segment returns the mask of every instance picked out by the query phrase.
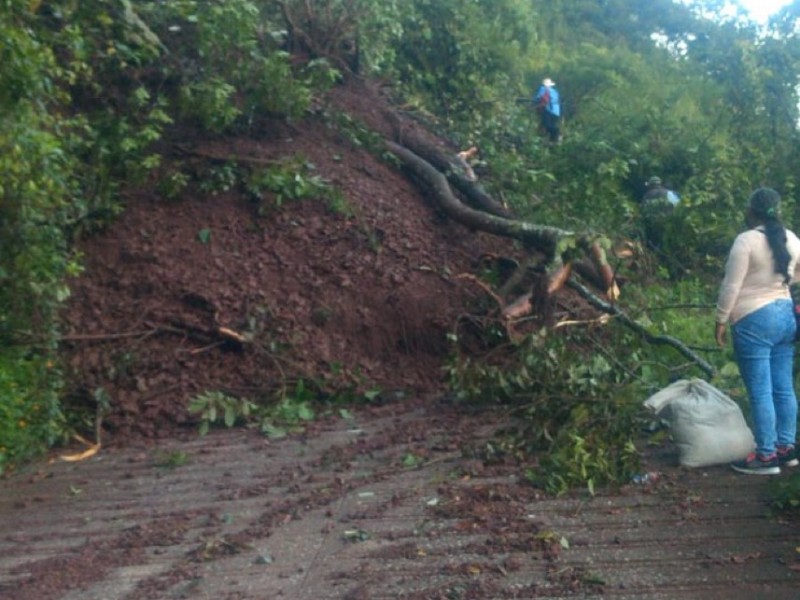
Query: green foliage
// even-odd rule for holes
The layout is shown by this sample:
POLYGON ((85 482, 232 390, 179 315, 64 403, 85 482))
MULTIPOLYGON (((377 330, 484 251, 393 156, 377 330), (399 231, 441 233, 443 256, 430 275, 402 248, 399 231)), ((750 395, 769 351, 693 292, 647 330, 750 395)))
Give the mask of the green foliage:
POLYGON ((450 381, 459 398, 465 401, 492 401, 516 407, 517 424, 502 445, 508 451, 537 457, 538 465, 527 473, 530 479, 550 492, 560 493, 579 485, 587 486, 592 493, 598 485, 625 482, 639 466, 639 456, 633 443, 637 420, 640 416, 641 404, 636 399, 637 387, 624 383, 623 373, 600 354, 575 357, 576 348, 587 347, 575 336, 564 338, 542 334, 528 337, 518 348, 511 349, 502 362, 493 365, 464 359, 455 359, 449 367, 450 381))
MULTIPOLYGON (((706 280, 685 278, 665 283, 651 277, 639 277, 640 281, 631 280, 624 288, 621 308, 652 336, 668 336, 681 342, 710 363, 717 373, 715 384, 737 400, 741 394, 741 381, 733 362, 732 348, 718 349, 713 338, 714 313, 719 281, 712 278, 706 280)), ((647 343, 637 334, 623 327, 614 326, 607 329, 604 341, 614 352, 620 366, 643 390, 643 394, 648 395, 678 379, 704 376, 692 362, 688 362, 676 349, 668 345, 647 343)), ((623 269, 620 273, 623 277, 635 277, 623 269)))
POLYGON ((247 422, 250 416, 254 412, 256 405, 246 399, 233 397, 219 391, 207 391, 200 394, 191 400, 188 407, 189 412, 199 414, 200 423, 199 430, 201 435, 206 435, 212 426, 221 423, 229 428, 238 423, 247 422))
POLYGON ((521 57, 530 51, 529 44, 533 35, 531 28, 535 14, 519 0, 444 0, 437 2, 418 1, 411 3, 400 16, 395 49, 396 58, 392 67, 414 103, 424 103, 430 111, 446 118, 449 125, 468 115, 473 129, 479 128, 482 120, 493 113, 494 103, 500 101, 503 92, 512 87, 514 80, 522 75, 524 64, 521 57))
POLYGON ((800 516, 800 472, 793 472, 787 477, 783 477, 770 482, 769 488, 770 504, 776 511, 796 517, 800 516))
MULTIPOLYGON (((232 162, 216 165, 203 172, 199 184, 199 189, 204 193, 212 196, 242 188, 259 206, 259 214, 265 214, 271 206, 280 207, 287 201, 298 201, 306 199, 319 199, 326 200, 330 209, 337 214, 350 215, 351 210, 340 191, 332 186, 330 182, 315 172, 315 166, 300 155, 284 157, 274 164, 264 168, 247 168, 232 162)), ((177 186, 176 193, 187 184, 187 178, 178 172, 168 176, 167 187, 177 186)))
POLYGON ((337 131, 348 140, 349 143, 358 148, 363 148, 375 154, 380 154, 383 150, 385 146, 385 140, 381 135, 370 129, 364 124, 346 113, 334 112, 323 115, 337 131))
POLYGON ((204 229, 199 230, 197 234, 197 239, 203 244, 208 244, 211 240, 211 230, 207 228, 202 228, 204 229))
MULTIPOLYGON (((192 399, 188 408, 189 412, 198 416, 200 434, 205 435, 214 426, 221 424, 229 428, 238 425, 257 427, 264 434, 272 438, 282 438, 290 433, 301 431, 306 423, 315 419, 323 408, 343 404, 350 405, 361 402, 371 402, 380 392, 373 387, 360 391, 361 387, 346 382, 343 374, 334 374, 336 379, 328 382, 299 378, 292 383, 284 381, 280 387, 254 402, 244 398, 238 398, 219 391, 206 391, 192 399)), ((352 419, 349 410, 340 408, 334 412, 344 419, 352 419)))
POLYGON ((318 391, 312 386, 308 386, 303 379, 298 379, 293 390, 284 390, 280 399, 277 404, 266 407, 262 413, 260 421, 261 431, 272 438, 281 438, 291 431, 296 431, 302 428, 303 423, 313 420, 316 416, 311 404, 318 396, 318 391))
POLYGON ((67 250, 65 226, 73 213, 69 203, 69 188, 66 182, 72 163, 58 135, 53 133, 57 121, 40 101, 50 97, 54 56, 25 25, 27 19, 24 2, 6 2, 0 17, 0 167, 0 289, 0 390, 0 474, 21 461, 41 453, 61 435, 62 425, 58 397, 61 386, 60 371, 54 367, 54 350, 58 333, 55 318, 59 305, 70 294, 64 279, 79 270, 67 250))
MULTIPOLYGON (((455 355, 448 367, 451 386, 463 402, 497 402, 514 407, 515 427, 500 433, 485 450, 488 458, 510 454, 535 463, 525 474, 532 482, 555 494, 583 486, 593 493, 598 486, 625 483, 639 470, 639 456, 635 443, 645 414, 641 408, 644 398, 678 378, 698 376, 697 370, 670 346, 648 344, 635 333, 612 322, 596 330, 578 327, 533 335, 514 345, 491 329, 483 332, 489 348, 483 356, 455 355)), ((744 393, 730 351, 718 351, 713 347, 712 326, 716 287, 701 280, 678 280, 669 285, 652 285, 652 279, 637 285, 637 276, 624 270, 619 273, 631 282, 624 287, 623 310, 654 336, 673 336, 708 359, 719 373, 714 383, 741 402, 744 393)))
POLYGON ((182 451, 175 451, 169 452, 161 451, 156 454, 154 462, 158 468, 173 470, 188 463, 188 457, 186 453, 182 451))
POLYGON ((63 437, 64 421, 59 402, 60 376, 52 358, 45 355, 27 357, 17 348, 5 348, 0 354, 0 475, 29 459, 41 455, 50 445, 63 437))
POLYGON ((190 183, 190 176, 180 170, 179 166, 173 166, 173 169, 167 173, 159 180, 158 189, 161 194, 168 199, 177 199, 190 183))
POLYGON ((124 82, 123 72, 157 56, 149 42, 137 42, 128 20, 111 18, 112 3, 92 1, 62 5, 47 18, 31 13, 40 4, 11 0, 0 7, 0 167, 0 302, 0 337, 6 350, 0 356, 1 436, 0 469, 41 452, 63 435, 64 422, 60 413, 59 393, 63 386, 61 371, 53 366, 53 354, 58 338, 57 314, 61 303, 69 297, 67 278, 81 271, 70 245, 70 239, 88 227, 88 216, 114 215, 118 210, 114 195, 119 177, 135 180, 159 162, 148 149, 159 136, 163 125, 170 122, 162 99, 152 99, 146 89, 124 82), (119 114, 109 110, 111 96, 123 87, 125 92, 118 99, 119 114))
POLYGON ((213 196, 223 192, 227 192, 233 190, 238 184, 241 174, 239 169, 235 163, 229 162, 222 165, 217 165, 210 168, 204 175, 199 187, 201 191, 213 196))
POLYGON ((223 424, 229 428, 238 425, 258 424, 262 432, 271 437, 284 437, 288 431, 296 430, 303 423, 314 419, 316 413, 310 405, 318 397, 318 391, 313 387, 307 387, 306 381, 299 379, 292 390, 284 389, 273 402, 260 405, 243 398, 234 397, 219 391, 205 391, 191 400, 188 407, 189 412, 198 415, 200 435, 206 435, 212 426, 223 424))
POLYGON ((406 468, 415 468, 420 466, 424 462, 423 458, 413 453, 408 453, 403 456, 401 462, 402 466, 406 468))
POLYGON ((206 1, 184 0, 170 3, 153 3, 143 7, 143 12, 171 52, 166 65, 166 77, 179 83, 178 103, 182 117, 214 132, 222 133, 249 126, 260 115, 300 118, 310 107, 315 94, 330 88, 338 79, 338 72, 325 59, 311 60, 301 66, 294 66, 290 54, 281 48, 283 24, 276 22, 276 4, 248 0, 206 1))
POLYGON ((181 88, 179 100, 183 118, 196 118, 201 126, 210 131, 220 133, 225 131, 231 127, 241 115, 242 111, 232 100, 237 89, 220 77, 213 77, 206 80, 190 83, 181 88))
POLYGON ((285 201, 294 201, 312 198, 327 199, 331 208, 336 212, 348 214, 349 210, 340 192, 321 176, 314 173, 315 167, 301 156, 295 156, 283 160, 265 169, 257 169, 248 174, 245 187, 251 196, 262 202, 260 211, 264 213, 263 195, 268 191, 276 206, 281 207, 285 201))

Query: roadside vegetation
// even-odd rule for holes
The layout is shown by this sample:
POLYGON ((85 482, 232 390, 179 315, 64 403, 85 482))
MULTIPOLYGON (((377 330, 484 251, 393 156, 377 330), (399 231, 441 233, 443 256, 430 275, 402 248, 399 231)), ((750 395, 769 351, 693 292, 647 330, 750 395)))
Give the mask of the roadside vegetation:
MULTIPOLYGON (((742 19, 668 0, 572 0, 565 11, 561 3, 513 0, 419 0, 380 2, 373 0, 170 0, 0 0, 0 470, 0 474, 67 438, 75 418, 61 404, 65 370, 59 362, 59 308, 69 296, 69 279, 82 271, 73 241, 104 227, 125 209, 125 189, 156 175, 166 198, 179 193, 190 176, 163 162, 161 143, 178 127, 232 135, 252 132, 266 115, 299 124, 321 94, 354 73, 390 82, 399 102, 435 132, 465 147, 478 144, 488 192, 528 222, 596 232, 611 239, 638 240, 637 201, 649 176, 658 175, 682 196, 662 249, 611 265, 626 282, 621 302, 627 314, 653 334, 676 337, 714 366, 716 385, 744 404, 744 396, 729 353, 712 348, 712 309, 727 247, 742 224, 744 198, 758 185, 772 185, 784 195, 788 225, 800 224, 795 158, 798 152, 799 14, 790 6, 764 29, 742 19), (539 133, 530 97, 546 75, 562 88, 564 141, 551 147, 539 133)), ((562 336, 543 331, 512 341, 489 322, 479 334, 483 351, 467 352, 456 327, 447 373, 460 401, 505 403, 519 416, 519 429, 485 450, 488 456, 534 453, 542 457, 530 480, 554 492, 628 481, 640 466, 633 442, 641 429, 640 401, 672 380, 704 374, 671 347, 651 344, 627 327, 577 328, 562 336)), ((263 430, 277 436, 312 416, 314 395, 366 398, 372 390, 297 388, 303 374, 290 373, 272 408, 210 390, 192 404, 205 427, 238 424, 256 418, 263 430)), ((225 165, 207 174, 206 192, 236 184, 275 195, 270 211, 307 194, 322 195, 339 211, 348 211, 347 203, 298 156, 247 173, 225 165)), ((331 125, 382 153, 371 133, 342 115, 330 115, 331 125)))

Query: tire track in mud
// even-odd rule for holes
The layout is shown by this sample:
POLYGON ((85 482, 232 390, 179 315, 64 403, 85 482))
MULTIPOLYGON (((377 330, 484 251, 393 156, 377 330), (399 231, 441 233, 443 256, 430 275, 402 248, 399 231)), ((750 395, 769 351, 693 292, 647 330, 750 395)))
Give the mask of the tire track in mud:
POLYGON ((468 413, 454 405, 420 401, 358 410, 353 421, 330 419, 313 423, 307 432, 275 442, 249 431, 217 431, 204 438, 108 452, 78 464, 46 463, 4 481, 0 501, 0 594, 6 600, 128 600, 184 598, 251 600, 267 598, 435 600, 441 598, 612 598, 795 599, 799 584, 796 553, 797 523, 782 523, 767 516, 762 478, 739 477, 723 468, 690 471, 671 466, 668 447, 645 458, 662 476, 651 486, 627 486, 615 493, 548 498, 519 479, 519 466, 487 465, 470 458, 500 422, 496 413, 468 413))
MULTIPOLYGON (((6 599, 70 598, 71 591, 85 600, 97 589, 97 597, 133 598, 158 597, 175 587, 199 580, 199 566, 248 551, 254 541, 269 538, 275 530, 317 509, 332 506, 355 489, 389 479, 404 469, 402 458, 413 453, 423 462, 431 453, 453 452, 453 446, 442 447, 434 438, 456 434, 451 421, 443 428, 431 415, 419 420, 410 407, 375 409, 365 429, 340 421, 313 424, 310 433, 275 443, 245 431, 222 431, 182 444, 168 444, 143 450, 112 451, 80 464, 53 462, 9 481, 0 500, 0 591, 6 599), (186 465, 171 469, 159 466, 159 460, 180 454, 186 456, 186 465)), ((401 489, 390 502, 401 501, 401 489)), ((467 424, 471 432, 480 424, 467 424)))

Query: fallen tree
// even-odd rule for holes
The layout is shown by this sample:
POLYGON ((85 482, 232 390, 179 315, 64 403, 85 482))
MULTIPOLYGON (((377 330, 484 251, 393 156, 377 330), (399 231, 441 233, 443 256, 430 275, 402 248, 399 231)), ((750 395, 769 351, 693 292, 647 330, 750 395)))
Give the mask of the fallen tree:
MULTIPOLYGON (((535 224, 513 218, 507 211, 501 216, 497 202, 486 198, 484 192, 466 191, 477 186, 452 169, 453 162, 443 152, 416 137, 405 137, 403 145, 390 141, 385 142, 388 148, 432 196, 437 205, 452 219, 469 228, 521 241, 531 253, 536 254, 547 273, 546 284, 540 287, 548 297, 568 285, 596 309, 613 317, 651 343, 671 346, 694 364, 709 377, 713 376, 715 368, 679 340, 670 336, 652 334, 628 315, 615 303, 620 294, 613 271, 608 262, 605 248, 610 244, 608 239, 591 232, 575 232, 550 226, 535 224), (587 262, 597 271, 605 299, 598 296, 573 278, 574 271, 586 273, 587 262), (450 186, 454 181, 459 191, 472 200, 480 199, 478 205, 485 210, 470 207, 461 202, 450 186), (411 148, 419 149, 426 157, 421 156, 411 148)), ((531 291, 499 308, 503 319, 510 320, 518 319, 533 312, 535 290, 531 291)), ((495 294, 491 295, 499 302, 504 302, 495 294)))

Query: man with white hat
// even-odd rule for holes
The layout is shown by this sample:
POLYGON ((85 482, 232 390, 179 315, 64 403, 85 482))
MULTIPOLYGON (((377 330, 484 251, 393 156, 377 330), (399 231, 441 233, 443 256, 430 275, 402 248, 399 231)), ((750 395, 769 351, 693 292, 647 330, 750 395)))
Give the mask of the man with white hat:
POLYGON ((561 110, 559 94, 555 87, 555 83, 547 76, 543 81, 534 98, 534 103, 540 112, 541 123, 543 128, 547 133, 552 143, 557 143, 561 140, 560 127, 561 110))

